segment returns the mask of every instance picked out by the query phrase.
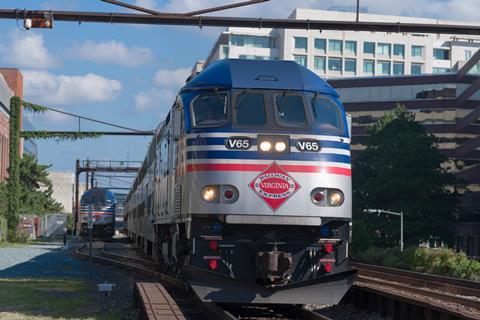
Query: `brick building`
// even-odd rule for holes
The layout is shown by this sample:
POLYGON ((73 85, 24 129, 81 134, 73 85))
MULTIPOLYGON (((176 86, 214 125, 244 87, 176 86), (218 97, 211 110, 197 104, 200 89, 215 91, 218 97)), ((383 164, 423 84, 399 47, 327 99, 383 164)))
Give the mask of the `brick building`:
MULTIPOLYGON (((13 95, 17 95, 23 98, 23 77, 21 73, 18 69, 8 68, 0 68, 0 181, 4 181, 8 174, 7 172, 9 155, 8 156, 9 144, 9 123, 10 103, 10 99, 13 95)), ((20 151, 24 148, 20 147, 20 151)))

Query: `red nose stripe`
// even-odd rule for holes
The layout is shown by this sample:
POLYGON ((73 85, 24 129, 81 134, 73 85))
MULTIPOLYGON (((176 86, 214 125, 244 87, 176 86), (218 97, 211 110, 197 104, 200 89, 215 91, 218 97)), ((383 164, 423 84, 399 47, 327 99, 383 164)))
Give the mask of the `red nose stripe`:
MULTIPOLYGON (((186 166, 187 172, 204 171, 254 171, 252 172, 262 171, 268 167, 268 164, 190 164, 186 166)), ((314 173, 321 173, 343 175, 347 176, 351 176, 351 169, 335 167, 310 166, 298 165, 282 165, 282 168, 289 172, 314 173)))

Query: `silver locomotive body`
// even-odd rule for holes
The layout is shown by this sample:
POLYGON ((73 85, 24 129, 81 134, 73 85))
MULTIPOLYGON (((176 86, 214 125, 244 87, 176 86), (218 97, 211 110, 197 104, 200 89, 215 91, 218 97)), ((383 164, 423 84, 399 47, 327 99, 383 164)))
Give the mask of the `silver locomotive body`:
POLYGON ((165 121, 157 130, 142 168, 127 199, 127 228, 130 236, 163 265, 181 273, 202 300, 213 302, 323 304, 336 304, 352 284, 356 273, 347 266, 351 215, 351 169, 347 118, 335 91, 314 74, 292 62, 268 61, 223 60, 214 63, 185 85, 165 121))

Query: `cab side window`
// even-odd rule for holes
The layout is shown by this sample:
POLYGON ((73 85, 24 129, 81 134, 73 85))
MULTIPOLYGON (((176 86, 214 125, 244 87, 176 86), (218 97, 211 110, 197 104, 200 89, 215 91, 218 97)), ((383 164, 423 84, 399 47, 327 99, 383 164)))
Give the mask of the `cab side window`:
POLYGON ((340 111, 336 103, 327 97, 318 95, 312 97, 311 102, 312 111, 316 125, 321 129, 327 131, 337 131, 341 130, 342 126, 340 115, 340 111))
POLYGON ((192 103, 193 125, 196 127, 216 127, 224 125, 228 120, 228 101, 227 94, 223 93, 210 93, 206 94, 202 94, 196 97, 192 103))

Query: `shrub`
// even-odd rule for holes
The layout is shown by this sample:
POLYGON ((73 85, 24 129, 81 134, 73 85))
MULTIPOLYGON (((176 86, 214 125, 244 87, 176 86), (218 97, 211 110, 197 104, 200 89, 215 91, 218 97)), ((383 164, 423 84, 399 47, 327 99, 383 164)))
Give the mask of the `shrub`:
POLYGON ((396 249, 381 249, 372 247, 362 252, 358 252, 353 255, 355 261, 380 265, 388 267, 405 269, 419 272, 459 278, 480 281, 480 262, 469 258, 463 252, 457 253, 450 249, 442 248, 423 248, 409 247, 403 253, 396 249))

